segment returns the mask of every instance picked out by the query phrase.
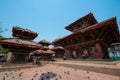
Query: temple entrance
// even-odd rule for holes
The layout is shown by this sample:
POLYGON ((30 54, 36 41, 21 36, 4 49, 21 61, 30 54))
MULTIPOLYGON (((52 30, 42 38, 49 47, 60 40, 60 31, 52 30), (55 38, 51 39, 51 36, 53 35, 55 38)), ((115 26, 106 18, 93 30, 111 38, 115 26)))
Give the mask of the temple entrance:
POLYGON ((18 54, 20 55, 16 54, 14 55, 15 59, 15 62, 19 63, 23 63, 28 62, 28 55, 26 54, 18 54))
POLYGON ((28 62, 29 54, 23 53, 11 52, 9 52, 7 56, 7 63, 27 63, 28 62))
MULTIPOLYGON (((107 53, 103 53, 103 51, 99 43, 96 43, 96 44, 89 46, 82 47, 78 46, 77 47, 73 47, 66 49, 66 54, 68 59, 102 59, 104 56, 104 54, 107 55, 107 53)), ((106 50, 105 48, 104 51, 106 50)))

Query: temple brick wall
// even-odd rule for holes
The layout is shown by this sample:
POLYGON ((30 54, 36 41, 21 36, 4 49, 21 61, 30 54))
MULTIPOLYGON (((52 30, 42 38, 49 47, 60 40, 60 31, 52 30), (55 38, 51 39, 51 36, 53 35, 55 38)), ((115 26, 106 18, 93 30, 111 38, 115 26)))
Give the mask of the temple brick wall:
POLYGON ((100 59, 104 58, 103 57, 103 53, 102 50, 100 46, 100 44, 96 43, 98 44, 95 44, 92 48, 91 53, 90 51, 91 57, 91 58, 100 59))

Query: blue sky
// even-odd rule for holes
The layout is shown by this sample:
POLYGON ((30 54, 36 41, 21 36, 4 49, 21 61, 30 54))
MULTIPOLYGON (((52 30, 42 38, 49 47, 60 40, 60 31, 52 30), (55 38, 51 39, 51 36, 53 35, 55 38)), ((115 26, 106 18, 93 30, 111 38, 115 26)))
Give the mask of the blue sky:
POLYGON ((116 16, 117 18, 118 24, 120 24, 120 0, 0 0, 0 26, 4 28, 3 29, 7 28, 8 30, 1 34, 6 37, 12 37, 12 28, 13 26, 17 26, 31 30, 38 33, 40 35, 34 40, 37 41, 37 42, 43 39, 45 39, 49 41, 52 41, 56 39, 56 38, 63 37, 71 33, 70 31, 65 30, 65 26, 69 25, 71 23, 81 17, 89 13, 90 12, 92 12, 98 21, 99 22, 100 22, 106 19, 116 16))

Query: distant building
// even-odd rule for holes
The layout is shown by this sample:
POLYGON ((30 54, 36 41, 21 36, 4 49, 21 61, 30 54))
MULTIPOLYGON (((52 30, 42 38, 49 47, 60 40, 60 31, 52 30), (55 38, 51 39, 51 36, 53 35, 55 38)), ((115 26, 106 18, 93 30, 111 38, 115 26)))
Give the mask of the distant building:
POLYGON ((52 47, 51 50, 55 52, 55 53, 54 57, 57 58, 63 58, 63 55, 65 55, 65 49, 64 48, 60 46, 55 46, 57 47, 52 47))
POLYGON ((115 43, 111 44, 112 45, 108 48, 110 59, 115 60, 120 60, 120 41, 119 43, 115 43))
POLYGON ((51 45, 51 42, 50 42, 46 40, 42 40, 38 43, 41 44, 43 46, 49 47, 47 46, 51 45))

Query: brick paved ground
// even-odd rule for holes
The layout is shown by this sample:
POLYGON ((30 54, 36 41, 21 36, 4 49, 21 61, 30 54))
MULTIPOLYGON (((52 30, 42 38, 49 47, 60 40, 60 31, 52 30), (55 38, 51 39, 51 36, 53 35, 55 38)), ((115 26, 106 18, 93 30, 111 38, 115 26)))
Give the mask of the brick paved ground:
MULTIPOLYGON (((105 74, 95 72, 87 70, 81 70, 77 68, 70 68, 70 66, 64 67, 59 64, 59 65, 57 64, 56 66, 55 63, 61 62, 59 61, 58 61, 54 63, 54 66, 53 63, 49 62, 52 64, 45 64, 42 66, 31 68, 23 69, 19 69, 8 71, 0 72, 0 80, 120 80, 120 76, 117 76, 105 74), (48 79, 43 79, 46 78, 48 79)), ((64 62, 69 64, 73 64, 73 62, 69 61, 62 61, 62 63, 64 62)), ((75 61, 74 63, 75 65, 75 63, 78 64, 83 62, 79 62, 75 61)), ((103 63, 102 65, 104 65, 103 63)))
POLYGON ((69 67, 82 70, 86 70, 100 73, 108 74, 118 76, 120 76, 119 72, 120 74, 120 61, 112 61, 114 62, 108 61, 110 62, 106 61, 81 61, 69 60, 65 60, 67 61, 59 60, 61 61, 57 61, 52 64, 63 66, 65 67, 69 67))

